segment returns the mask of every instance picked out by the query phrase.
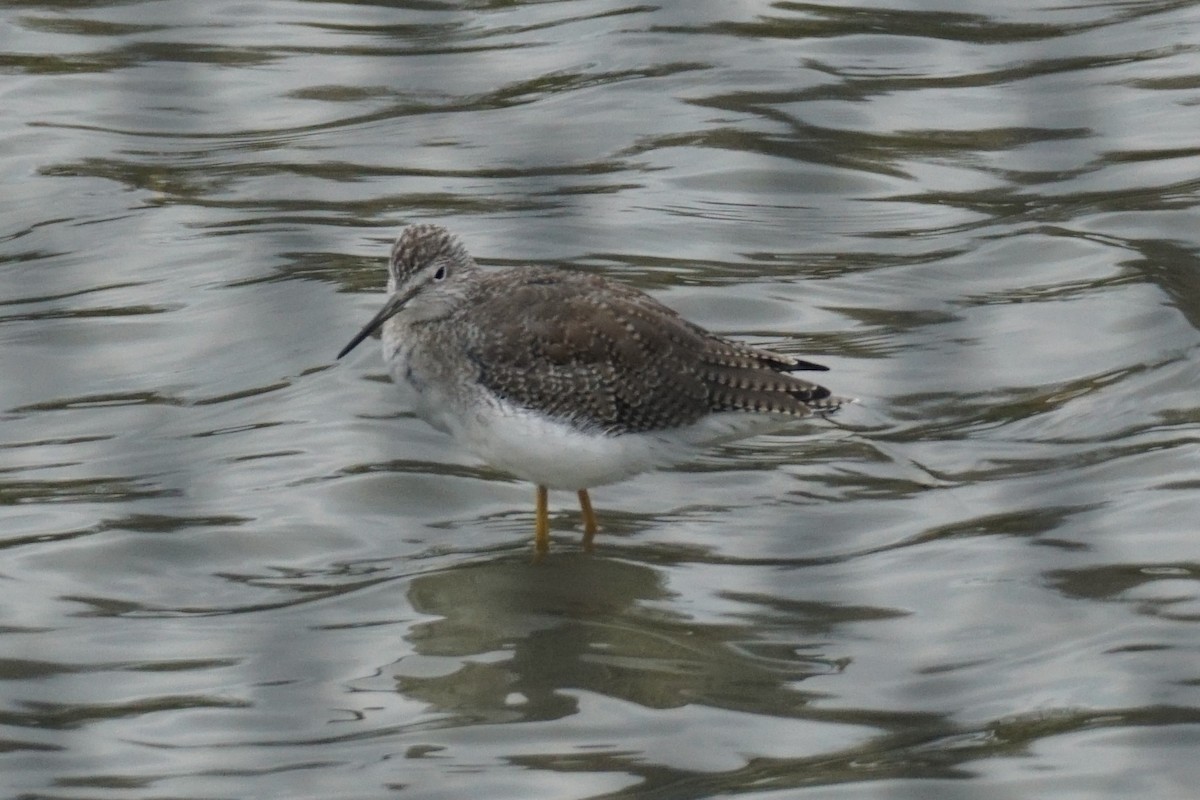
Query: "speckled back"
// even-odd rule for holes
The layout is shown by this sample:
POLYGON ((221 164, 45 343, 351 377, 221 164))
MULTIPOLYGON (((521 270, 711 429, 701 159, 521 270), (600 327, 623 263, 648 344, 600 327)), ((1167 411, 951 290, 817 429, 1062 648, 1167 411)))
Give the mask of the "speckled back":
POLYGON ((788 374, 801 369, 821 369, 817 365, 717 337, 694 325, 640 291, 590 275, 536 267, 519 267, 476 274, 460 308, 450 317, 431 324, 439 330, 428 332, 444 345, 465 354, 483 387, 510 402, 610 434, 654 431, 688 425, 715 411, 767 412, 798 417, 834 411, 842 401, 825 388, 788 374))

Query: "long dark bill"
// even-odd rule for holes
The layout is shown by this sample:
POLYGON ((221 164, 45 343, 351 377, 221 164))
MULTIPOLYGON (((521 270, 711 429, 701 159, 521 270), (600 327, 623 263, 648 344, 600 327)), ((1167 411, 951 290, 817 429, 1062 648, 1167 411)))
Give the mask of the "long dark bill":
POLYGON ((411 297, 411 293, 391 295, 382 308, 366 325, 337 355, 338 360, 343 357, 369 336, 388 319, 401 310, 411 297))

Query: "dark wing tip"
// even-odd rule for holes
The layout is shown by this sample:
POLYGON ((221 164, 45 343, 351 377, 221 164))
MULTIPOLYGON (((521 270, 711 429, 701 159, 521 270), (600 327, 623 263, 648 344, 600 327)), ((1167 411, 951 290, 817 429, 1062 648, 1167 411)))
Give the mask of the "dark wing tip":
POLYGON ((781 372, 808 371, 829 371, 829 367, 805 360, 797 359, 795 363, 783 365, 777 369, 781 372))

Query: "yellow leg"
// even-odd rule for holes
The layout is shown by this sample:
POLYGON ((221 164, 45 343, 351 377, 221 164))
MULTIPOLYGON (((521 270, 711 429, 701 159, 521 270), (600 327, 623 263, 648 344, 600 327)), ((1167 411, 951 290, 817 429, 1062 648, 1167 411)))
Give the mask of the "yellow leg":
POLYGON ((584 526, 583 548, 588 552, 593 551, 593 540, 598 528, 596 517, 588 493, 586 489, 580 489, 577 493, 581 508, 584 526))
POLYGON ((549 525, 548 502, 548 488, 539 484, 536 489, 536 512, 535 535, 535 554, 539 557, 547 552, 549 548, 549 525))

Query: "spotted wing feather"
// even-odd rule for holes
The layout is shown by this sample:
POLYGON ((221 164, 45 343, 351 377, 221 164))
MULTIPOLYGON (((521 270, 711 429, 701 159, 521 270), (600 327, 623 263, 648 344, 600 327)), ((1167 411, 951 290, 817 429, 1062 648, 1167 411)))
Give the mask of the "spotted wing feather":
POLYGON ((765 412, 798 417, 835 410, 840 401, 825 388, 790 374, 799 370, 825 369, 813 363, 713 336, 640 291, 593 276, 530 267, 488 275, 475 289, 477 295, 464 308, 487 308, 482 318, 506 320, 505 324, 484 326, 467 317, 456 321, 456 331, 476 369, 479 381, 495 394, 518 405, 610 433, 646 432, 688 425, 715 411, 765 412))

